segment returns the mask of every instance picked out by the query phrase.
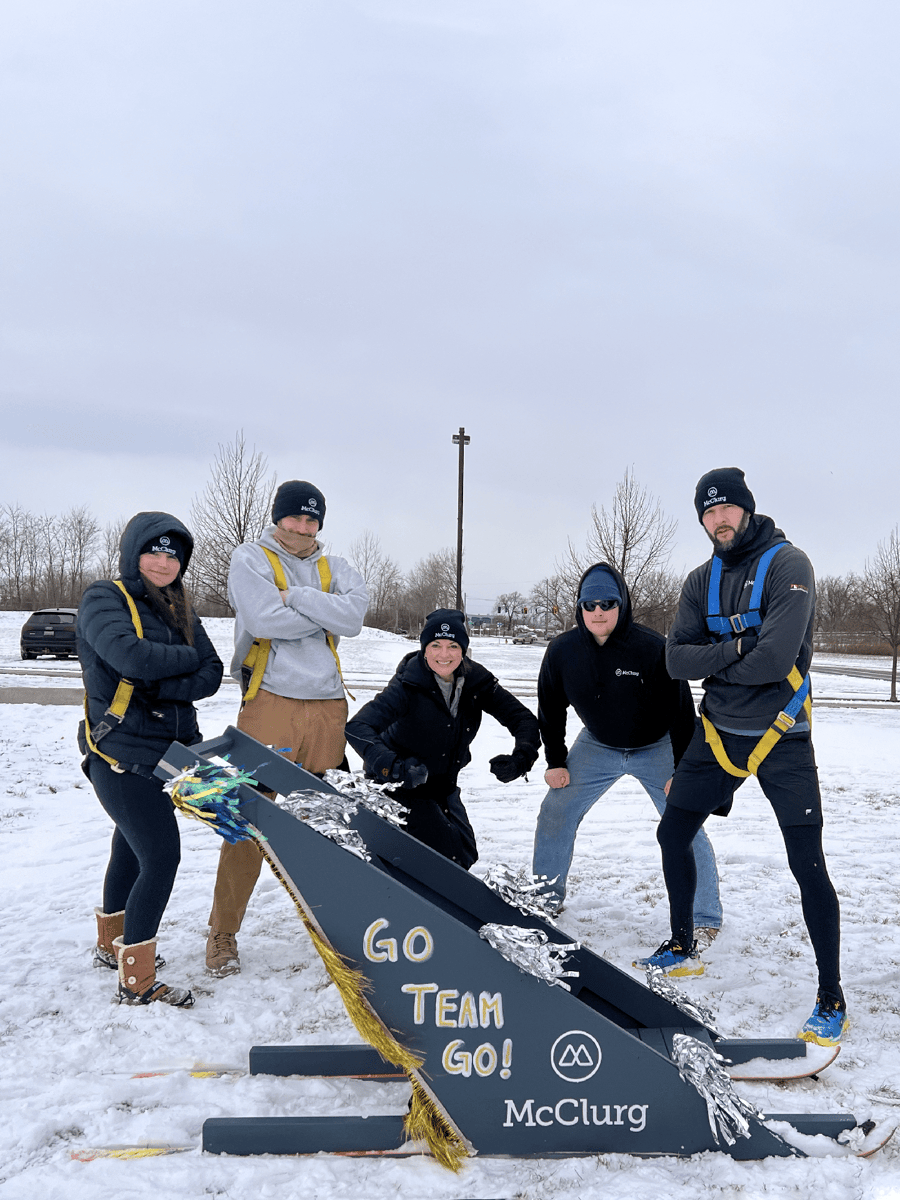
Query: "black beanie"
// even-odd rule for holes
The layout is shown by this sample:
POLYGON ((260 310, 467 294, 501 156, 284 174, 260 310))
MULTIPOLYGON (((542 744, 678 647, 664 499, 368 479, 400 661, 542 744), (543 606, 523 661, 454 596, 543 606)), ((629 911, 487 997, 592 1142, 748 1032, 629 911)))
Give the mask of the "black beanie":
POLYGON ((163 553, 177 559, 181 567, 185 566, 186 546, 182 536, 172 531, 149 539, 141 548, 139 554, 163 553))
POLYGON ((432 642, 441 639, 447 639, 457 642, 465 653, 469 644, 469 637, 467 632, 465 615, 460 610, 438 609, 427 616, 423 630, 420 637, 420 642, 423 649, 432 642))
POLYGON ((702 522, 705 511, 714 505, 723 504, 733 504, 743 509, 752 515, 755 511, 755 499, 746 484, 743 471, 735 467, 727 467, 715 469, 703 475, 697 484, 694 501, 699 520, 702 522))
POLYGON ((296 516, 306 514, 318 520, 320 531, 323 526, 326 506, 323 494, 313 485, 306 481, 293 480, 282 483, 276 491, 272 511, 272 520, 276 525, 284 516, 296 516))

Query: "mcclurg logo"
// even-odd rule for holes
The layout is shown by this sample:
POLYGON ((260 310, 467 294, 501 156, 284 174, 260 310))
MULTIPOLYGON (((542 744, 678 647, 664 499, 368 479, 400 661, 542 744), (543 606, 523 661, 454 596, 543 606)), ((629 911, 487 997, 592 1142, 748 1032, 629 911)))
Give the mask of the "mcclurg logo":
POLYGON ((615 672, 616 676, 627 676, 640 677, 640 671, 634 671, 617 668, 615 672))
POLYGON ((645 1129, 649 1104, 590 1104, 586 1097, 576 1098, 562 1098, 553 1105, 540 1105, 535 1108, 536 1101, 532 1098, 524 1100, 519 1108, 514 1100, 506 1099, 506 1117, 503 1128, 512 1128, 516 1123, 531 1127, 548 1127, 556 1124, 564 1126, 599 1126, 610 1125, 623 1126, 627 1124, 631 1133, 638 1133, 645 1129))

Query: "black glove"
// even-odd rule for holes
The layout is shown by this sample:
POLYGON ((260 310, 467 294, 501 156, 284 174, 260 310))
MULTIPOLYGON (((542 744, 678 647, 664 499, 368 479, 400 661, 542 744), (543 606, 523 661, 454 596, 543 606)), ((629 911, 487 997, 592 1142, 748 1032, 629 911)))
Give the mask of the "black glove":
POLYGON ((508 783, 525 774, 530 768, 534 761, 534 756, 529 755, 519 749, 515 749, 511 755, 499 755, 490 760, 490 770, 500 782, 508 783))
POLYGON ((404 787, 413 788, 423 785, 428 780, 428 767, 415 758, 402 759, 396 758, 391 769, 391 780, 400 784, 404 787))

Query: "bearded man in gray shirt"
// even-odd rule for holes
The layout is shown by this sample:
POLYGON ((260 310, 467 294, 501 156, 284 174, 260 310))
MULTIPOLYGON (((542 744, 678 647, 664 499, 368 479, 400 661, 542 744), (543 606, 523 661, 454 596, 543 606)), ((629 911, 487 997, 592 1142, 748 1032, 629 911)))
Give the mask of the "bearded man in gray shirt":
POLYGON ((809 679, 815 611, 815 579, 808 556, 789 543, 771 519, 755 512, 755 501, 739 468, 711 470, 698 481, 695 496, 696 513, 713 545, 713 557, 688 575, 666 647, 666 666, 673 679, 704 679, 700 722, 675 771, 658 831, 669 901, 672 937, 651 956, 635 961, 634 966, 656 966, 673 975, 697 975, 704 971, 694 940, 692 906, 697 877, 690 845, 709 814, 727 816, 742 780, 754 774, 778 821, 792 874, 798 883, 803 913, 819 970, 816 1008, 797 1036, 826 1046, 838 1043, 848 1023, 839 970, 840 920, 838 900, 828 874, 822 844, 822 808, 812 743, 809 679))

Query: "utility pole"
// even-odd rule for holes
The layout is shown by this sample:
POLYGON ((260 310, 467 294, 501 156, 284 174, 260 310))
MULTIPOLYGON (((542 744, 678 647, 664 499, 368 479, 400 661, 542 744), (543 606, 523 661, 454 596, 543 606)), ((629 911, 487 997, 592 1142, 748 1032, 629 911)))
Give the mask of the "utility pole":
POLYGON ((452 435, 452 442, 459 445, 458 492, 458 525, 457 548, 456 581, 456 608, 463 611, 462 585, 463 529, 464 456, 464 448, 470 441, 470 437, 465 435, 465 428, 460 426, 458 434, 452 435))

